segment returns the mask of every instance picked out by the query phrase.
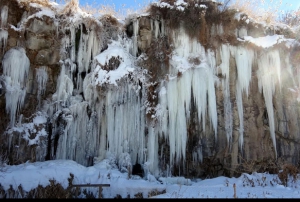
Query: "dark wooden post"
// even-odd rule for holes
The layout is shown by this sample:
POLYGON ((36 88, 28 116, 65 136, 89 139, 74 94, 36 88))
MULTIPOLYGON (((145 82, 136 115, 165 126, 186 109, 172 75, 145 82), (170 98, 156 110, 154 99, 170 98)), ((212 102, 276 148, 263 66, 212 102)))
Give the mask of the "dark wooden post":
POLYGON ((99 198, 98 196, 99 199, 102 198, 101 194, 102 196, 102 186, 99 186, 99 198))

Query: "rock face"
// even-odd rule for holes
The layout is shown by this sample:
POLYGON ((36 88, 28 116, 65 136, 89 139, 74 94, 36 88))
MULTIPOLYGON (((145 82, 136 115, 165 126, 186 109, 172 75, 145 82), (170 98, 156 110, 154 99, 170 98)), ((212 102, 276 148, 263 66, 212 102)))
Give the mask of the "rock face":
POLYGON ((171 4, 156 3, 151 5, 148 15, 129 16, 124 24, 112 16, 104 15, 97 19, 83 12, 72 1, 60 10, 56 4, 47 3, 43 5, 14 0, 1 0, 0 5, 1 16, 0 41, 0 56, 2 60, 0 67, 0 154, 8 156, 9 164, 20 164, 29 161, 44 161, 54 159, 71 159, 87 166, 107 158, 122 170, 130 169, 135 165, 142 165, 144 175, 150 173, 156 176, 179 175, 190 177, 214 177, 222 175, 231 176, 238 175, 242 172, 264 172, 277 173, 286 162, 298 165, 300 144, 299 111, 299 64, 300 47, 295 35, 290 29, 282 26, 266 26, 250 20, 244 15, 231 10, 220 12, 214 2, 171 4), (277 40, 274 44, 266 44, 267 40, 272 41, 277 40))

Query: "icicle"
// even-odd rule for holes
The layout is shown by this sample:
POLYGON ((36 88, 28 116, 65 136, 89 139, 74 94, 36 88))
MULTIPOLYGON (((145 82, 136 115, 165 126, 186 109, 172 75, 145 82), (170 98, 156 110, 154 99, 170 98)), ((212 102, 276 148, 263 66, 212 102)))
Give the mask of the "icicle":
POLYGON ((176 146, 176 119, 178 111, 178 101, 177 81, 178 80, 174 79, 170 81, 169 81, 167 85, 167 92, 169 119, 169 135, 170 155, 170 164, 173 165, 173 160, 175 156, 176 146))
POLYGON ((21 89, 17 86, 6 86, 6 92, 5 96, 6 100, 6 110, 10 115, 10 127, 14 127, 16 118, 16 116, 21 108, 23 106, 26 93, 26 89, 21 89))
MULTIPOLYGON (((86 55, 86 51, 85 49, 87 45, 86 43, 87 37, 84 33, 83 35, 82 26, 81 24, 80 27, 80 31, 79 29, 80 34, 80 38, 78 47, 78 51, 76 56, 77 60, 76 62, 77 66, 78 74, 77 72, 77 77, 76 88, 78 91, 78 93, 81 93, 82 91, 82 80, 83 82, 81 75, 83 72, 87 72, 85 71, 86 67, 87 69, 89 68, 84 65, 86 65, 86 61, 89 61, 90 59, 91 58, 86 55)), ((74 42, 77 43, 78 43, 78 42, 74 42)))
MULTIPOLYGON (((117 158, 123 153, 127 152, 131 154, 132 163, 136 163, 137 159, 139 163, 143 158, 144 156, 145 140, 144 136, 145 132, 145 118, 144 111, 140 109, 142 109, 143 102, 137 94, 135 90, 129 85, 125 86, 121 86, 117 89, 111 90, 107 92, 104 105, 105 105, 105 111, 101 121, 105 121, 107 138, 107 147, 108 151, 114 154, 117 158), (127 151, 129 147, 131 150, 127 151)), ((153 148, 148 148, 154 152, 153 148)), ((96 110, 99 110, 102 112, 102 108, 96 110)))
POLYGON ((73 89, 73 83, 71 79, 66 75, 65 70, 65 65, 63 64, 62 63, 61 72, 57 81, 57 90, 53 96, 53 100, 57 101, 56 102, 56 111, 60 109, 62 108, 60 107, 66 107, 67 103, 67 99, 72 95, 73 89))
POLYGON ((244 126, 243 111, 243 107, 242 94, 242 90, 240 86, 238 84, 236 87, 236 94, 237 106, 239 118, 240 127, 239 130, 239 146, 241 150, 243 148, 244 138, 243 134, 244 132, 244 126))
POLYGON ((41 95, 44 93, 48 79, 47 67, 43 66, 37 69, 36 70, 36 76, 38 84, 37 98, 38 100, 38 108, 40 108, 40 103, 41 95))
POLYGON ((11 126, 12 127, 14 126, 15 122, 16 115, 23 105, 26 93, 26 78, 27 78, 30 65, 30 62, 28 58, 24 49, 20 47, 16 47, 18 48, 13 48, 6 52, 3 58, 2 64, 3 68, 3 74, 5 79, 6 93, 5 95, 6 99, 6 111, 10 114, 11 126))
POLYGON ((133 45, 131 53, 133 56, 137 56, 138 50, 138 42, 137 42, 139 27, 139 21, 137 18, 133 23, 133 34, 132 38, 133 42, 133 45))
POLYGON ((155 20, 154 23, 154 34, 155 38, 158 38, 160 31, 160 25, 158 20, 155 20))
POLYGON ((240 87, 240 89, 245 91, 247 96, 248 96, 248 92, 252 74, 252 64, 254 56, 254 54, 253 50, 248 49, 241 47, 235 47, 237 48, 232 47, 232 53, 235 58, 236 63, 237 67, 237 83, 240 87))
POLYGON ((191 88, 192 72, 187 70, 180 79, 174 79, 168 82, 167 87, 167 95, 169 115, 169 123, 170 121, 169 130, 170 157, 170 163, 173 164, 173 160, 176 155, 176 164, 180 159, 185 160, 186 145, 187 139, 187 128, 186 123, 190 114, 191 94, 191 88))
POLYGON ((272 98, 275 91, 276 83, 280 83, 280 64, 281 64, 279 51, 278 50, 274 50, 264 54, 259 58, 258 59, 258 68, 259 68, 257 72, 259 88, 260 92, 263 92, 264 98, 265 101, 268 114, 270 132, 274 148, 276 157, 277 158, 276 140, 275 135, 275 130, 274 115, 272 98))
MULTIPOLYGON (((215 75, 217 71, 216 64, 215 56, 213 51, 209 50, 208 50, 206 54, 204 59, 202 59, 203 62, 205 66, 207 77, 208 87, 207 91, 208 97, 208 105, 210 125, 212 125, 215 135, 215 142, 217 139, 217 124, 218 120, 216 98, 215 88, 215 84, 218 84, 218 79, 215 75)), ((203 46, 202 48, 202 52, 205 53, 203 46)))
POLYGON ((88 73, 84 79, 83 84, 83 94, 86 101, 88 101, 90 106, 94 106, 94 99, 95 101, 94 95, 95 97, 94 86, 92 84, 92 75, 90 72, 89 75, 88 73))
POLYGON ((156 116, 159 122, 159 127, 157 128, 161 129, 158 131, 160 135, 163 135, 164 133, 164 137, 167 138, 168 126, 168 120, 167 97, 167 91, 165 87, 165 86, 162 85, 160 88, 159 95, 159 102, 158 107, 156 111, 156 116))
MULTIPOLYGON (((71 147, 67 144, 74 141, 70 141, 70 137, 68 135, 68 129, 71 128, 71 124, 73 121, 73 116, 71 115, 67 115, 69 116, 64 116, 64 121, 67 123, 63 131, 63 135, 62 133, 59 138, 58 143, 56 154, 56 159, 70 159, 72 158, 68 155, 71 151, 72 154, 74 151, 72 151, 72 147, 71 147)), ((71 137, 75 135, 73 133, 71 137)), ((82 161, 77 161, 80 162, 82 161)), ((66 111, 66 109, 64 110, 66 111)), ((66 114, 66 112, 64 113, 66 114)))
POLYGON ((5 27, 7 23, 8 13, 8 7, 7 6, 3 6, 2 10, 1 11, 1 28, 4 28, 5 27))
POLYGON ((244 128, 243 121, 244 123, 243 116, 243 104, 242 95, 245 90, 246 96, 248 96, 248 92, 252 74, 252 64, 254 56, 254 54, 253 50, 247 49, 243 47, 231 47, 232 54, 234 57, 236 62, 237 68, 237 72, 236 91, 237 105, 239 117, 240 125, 239 134, 240 132, 239 141, 239 145, 241 149, 243 146, 243 136, 244 128))
POLYGON ((214 82, 215 84, 214 76, 209 68, 200 68, 193 72, 193 93, 195 101, 198 111, 198 119, 202 121, 202 126, 204 131, 205 129, 206 111, 207 108, 208 110, 210 120, 215 132, 215 135, 216 139, 217 131, 217 117, 216 104, 215 91, 214 82), (206 105, 208 102, 208 108, 206 105))
POLYGON ((2 63, 3 67, 3 72, 4 76, 7 76, 11 78, 11 83, 9 84, 13 86, 16 85, 20 85, 20 87, 25 87, 26 82, 25 80, 27 77, 30 65, 30 61, 26 55, 25 49, 20 47, 15 47, 17 48, 13 48, 6 52, 3 59, 2 63), (17 72, 15 68, 19 68, 17 72))
MULTIPOLYGON (((79 31, 80 33, 80 37, 79 42, 75 41, 74 40, 74 44, 77 44, 78 42, 78 48, 76 58, 78 59, 75 62, 77 63, 78 73, 79 74, 84 71, 83 61, 85 56, 84 54, 84 50, 86 41, 85 42, 86 37, 83 36, 83 28, 81 24, 79 27, 78 33, 79 31)), ((81 75, 78 75, 78 79, 79 77, 81 75)), ((76 34, 77 36, 77 33, 76 34)))
MULTIPOLYGON (((197 40, 191 38, 185 33, 182 27, 178 32, 173 30, 174 46, 174 50, 172 58, 170 62, 171 66, 171 73, 175 77, 169 77, 169 80, 166 85, 166 95, 160 93, 159 102, 161 109, 163 109, 160 121, 162 123, 166 122, 163 119, 168 111, 168 131, 167 131, 170 148, 170 164, 178 163, 180 160, 185 161, 187 137, 187 122, 190 117, 191 96, 192 92, 194 96, 194 101, 198 111, 198 118, 203 125, 203 130, 205 130, 206 116, 207 112, 211 124, 215 132, 215 139, 217 134, 217 114, 216 105, 215 84, 216 80, 215 76, 216 68, 215 70, 216 63, 214 54, 211 50, 206 51, 197 40), (196 59, 199 60, 200 64, 189 62, 196 59), (176 78, 177 72, 181 72, 181 76, 176 78)), ((165 132, 164 129, 159 132, 165 132)))
POLYGON ((74 27, 70 27, 71 38, 70 41, 69 45, 71 45, 70 55, 70 59, 74 62, 76 61, 76 48, 75 50, 76 46, 75 47, 76 39, 76 28, 74 27))
POLYGON ((224 79, 222 79, 222 83, 224 95, 224 110, 225 130, 228 144, 231 145, 230 142, 232 139, 233 117, 232 119, 232 107, 230 99, 230 94, 229 75, 229 70, 230 66, 229 62, 230 56, 230 49, 229 45, 227 45, 223 44, 221 47, 220 52, 222 63, 220 64, 220 68, 224 77, 224 79))
POLYGON ((158 176, 159 172, 158 171, 158 152, 157 154, 158 148, 158 140, 155 129, 151 125, 148 129, 148 143, 147 148, 149 149, 148 152, 148 158, 146 163, 145 163, 147 166, 147 170, 149 170, 154 176, 158 176))

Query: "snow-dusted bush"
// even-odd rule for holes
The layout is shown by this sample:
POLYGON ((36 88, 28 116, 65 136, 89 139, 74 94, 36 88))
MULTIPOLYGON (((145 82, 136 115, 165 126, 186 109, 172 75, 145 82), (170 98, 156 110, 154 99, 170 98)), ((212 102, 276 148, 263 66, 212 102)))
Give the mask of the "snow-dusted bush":
POLYGON ((230 0, 229 5, 230 9, 231 8, 237 9, 240 12, 246 13, 249 17, 257 21, 269 23, 274 23, 278 21, 278 17, 283 11, 279 9, 282 3, 281 1, 267 0, 230 0))
POLYGON ((128 178, 130 178, 132 170, 132 166, 130 154, 126 152, 127 153, 121 153, 119 157, 118 164, 119 170, 122 172, 127 172, 128 174, 128 178))

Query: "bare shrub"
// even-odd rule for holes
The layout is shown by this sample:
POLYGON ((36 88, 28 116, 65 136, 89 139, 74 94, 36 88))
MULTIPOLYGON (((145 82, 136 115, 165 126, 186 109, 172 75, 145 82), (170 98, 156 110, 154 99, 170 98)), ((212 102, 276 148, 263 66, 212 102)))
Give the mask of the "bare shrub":
POLYGON ((159 195, 167 193, 166 192, 166 190, 165 189, 161 191, 159 191, 155 189, 155 190, 150 191, 148 194, 148 198, 152 198, 151 197, 159 195))
POLYGON ((68 182, 69 182, 68 186, 66 189, 59 183, 54 180, 49 180, 50 182, 50 184, 45 187, 41 186, 43 185, 38 185, 38 187, 33 189, 29 191, 26 198, 73 198, 74 194, 75 196, 75 191, 72 190, 72 184, 74 177, 75 176, 71 173, 70 172, 70 177, 68 178, 68 182))
POLYGON ((279 16, 279 21, 292 27, 295 27, 300 26, 300 8, 296 11, 287 11, 283 13, 279 16))
POLYGON ((287 187, 287 184, 289 177, 292 177, 292 181, 295 182, 296 182, 297 178, 297 175, 299 171, 298 171, 297 167, 291 164, 285 164, 283 167, 283 168, 282 172, 278 173, 278 176, 281 181, 285 187, 286 185, 287 187))
POLYGON ((69 16, 73 13, 76 12, 79 7, 79 3, 78 0, 69 0, 66 4, 64 8, 61 12, 61 14, 64 14, 69 16))
POLYGON ((233 167, 235 168, 230 168, 226 167, 224 168, 227 172, 231 172, 234 177, 238 177, 242 175, 243 173, 247 173, 250 174, 254 172, 261 173, 278 174, 278 173, 280 169, 280 163, 277 162, 276 159, 267 158, 254 160, 248 160, 239 155, 240 163, 235 166, 233 167))
POLYGON ((100 17, 99 19, 103 26, 103 33, 102 31, 103 38, 108 39, 117 39, 118 35, 120 34, 122 30, 122 26, 118 20, 117 21, 116 17, 110 14, 105 14, 101 16, 100 17))
POLYGON ((267 23, 274 23, 278 21, 278 18, 279 14, 283 12, 280 8, 282 4, 282 1, 266 0, 232 0, 230 3, 230 7, 238 10, 245 13, 251 18, 257 21, 263 21, 267 23))

